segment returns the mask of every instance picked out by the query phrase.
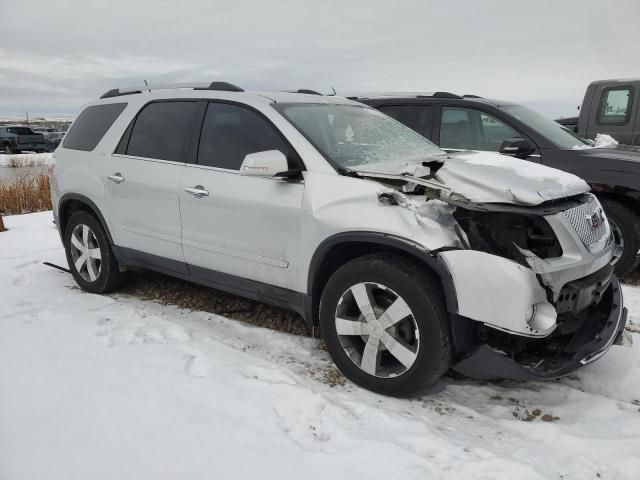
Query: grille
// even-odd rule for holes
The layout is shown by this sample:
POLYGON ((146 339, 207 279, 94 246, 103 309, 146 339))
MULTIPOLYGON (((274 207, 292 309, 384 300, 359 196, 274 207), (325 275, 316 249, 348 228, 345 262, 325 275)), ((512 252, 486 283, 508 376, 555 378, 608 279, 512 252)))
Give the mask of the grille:
POLYGON ((590 201, 586 203, 565 211, 564 215, 573 227, 584 244, 593 254, 595 250, 602 250, 606 244, 606 238, 610 233, 609 226, 601 206, 596 198, 592 197, 590 201), (597 215, 597 226, 594 227, 593 215, 597 215))

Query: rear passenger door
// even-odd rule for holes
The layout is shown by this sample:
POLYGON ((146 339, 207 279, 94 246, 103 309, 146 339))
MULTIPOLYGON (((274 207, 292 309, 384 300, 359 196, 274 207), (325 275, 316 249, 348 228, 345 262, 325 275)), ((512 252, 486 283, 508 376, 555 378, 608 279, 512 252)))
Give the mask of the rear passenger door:
POLYGON ((180 180, 188 153, 187 149, 198 109, 198 101, 154 101, 143 107, 125 133, 116 151, 106 162, 105 192, 113 238, 116 245, 124 248, 123 254, 131 259, 143 261, 170 270, 186 273, 181 243, 181 226, 179 202, 180 180))
POLYGON ((214 283, 234 284, 229 275, 291 289, 297 288, 293 283, 301 228, 301 208, 304 189, 304 181, 283 181, 272 178, 245 176, 239 175, 239 168, 247 154, 271 150, 280 150, 288 157, 291 168, 302 168, 301 163, 295 152, 277 129, 260 113, 240 104, 212 102, 207 105, 203 119, 196 164, 190 164, 185 167, 180 188, 182 219, 182 239, 185 258, 192 275, 214 283))
POLYGON ((385 105, 377 108, 387 115, 397 120, 433 142, 433 128, 435 116, 439 107, 424 105, 385 105))

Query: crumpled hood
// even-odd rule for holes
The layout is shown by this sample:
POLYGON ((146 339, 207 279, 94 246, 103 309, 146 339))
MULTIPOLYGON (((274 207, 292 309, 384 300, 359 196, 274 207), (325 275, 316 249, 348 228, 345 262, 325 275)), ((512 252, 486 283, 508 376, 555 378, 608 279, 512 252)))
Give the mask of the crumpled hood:
MULTIPOLYGON (((495 153, 481 152, 461 152, 437 156, 425 160, 444 160, 444 164, 436 173, 432 181, 440 184, 444 187, 443 198, 449 195, 452 199, 477 203, 505 203, 534 206, 549 200, 564 198, 587 192, 591 190, 585 181, 572 174, 535 163, 495 153)), ((398 176, 424 178, 429 174, 429 168, 423 166, 421 162, 416 161, 402 164, 394 163, 363 166, 356 171, 366 177, 367 172, 376 173, 389 173, 394 179, 398 176)))

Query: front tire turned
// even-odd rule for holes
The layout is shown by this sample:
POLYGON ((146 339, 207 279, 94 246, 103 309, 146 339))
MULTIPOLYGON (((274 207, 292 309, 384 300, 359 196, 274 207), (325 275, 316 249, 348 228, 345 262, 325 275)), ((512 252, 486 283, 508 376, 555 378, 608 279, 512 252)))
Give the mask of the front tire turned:
POLYGON ((638 253, 640 249, 640 218, 635 212, 625 205, 612 199, 604 198, 600 201, 609 220, 613 233, 618 257, 614 264, 616 274, 621 277, 631 274, 637 267, 640 260, 638 253))
POLYGON ((93 293, 107 293, 117 289, 124 283, 125 275, 121 270, 112 250, 105 231, 99 221, 92 215, 85 211, 77 211, 71 215, 65 229, 64 244, 69 268, 78 285, 84 290, 93 293))
POLYGON ((440 282, 436 275, 400 255, 389 253, 379 253, 358 258, 347 263, 332 275, 323 291, 320 303, 320 326, 327 349, 335 364, 346 377, 358 385, 381 394, 393 396, 408 396, 436 383, 450 367, 452 355, 448 320, 440 282))

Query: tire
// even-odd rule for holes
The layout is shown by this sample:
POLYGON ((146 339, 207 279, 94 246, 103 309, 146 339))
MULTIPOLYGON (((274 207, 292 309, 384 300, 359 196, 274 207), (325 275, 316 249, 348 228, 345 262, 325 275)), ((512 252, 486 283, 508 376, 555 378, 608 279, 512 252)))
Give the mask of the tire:
POLYGON ((617 245, 621 236, 623 243, 622 253, 614 264, 616 274, 621 277, 632 273, 637 267, 639 262, 638 253, 640 249, 640 218, 627 206, 617 201, 607 198, 602 198, 600 201, 611 224, 611 225, 617 245))
POLYGON ((106 234, 100 222, 92 215, 85 211, 77 211, 71 215, 66 227, 64 237, 64 244, 69 268, 78 285, 84 290, 93 293, 106 293, 116 290, 122 285, 125 279, 125 274, 121 272, 112 250, 106 234), (88 261, 86 252, 90 252, 88 261), (88 247, 83 250, 83 246, 88 247))
POLYGON ((328 352, 336 365, 347 378, 360 386, 381 394, 393 396, 407 396, 434 384, 450 368, 452 355, 448 321, 442 292, 439 280, 435 275, 421 268, 402 256, 390 253, 382 253, 362 257, 349 262, 340 268, 332 275, 323 291, 320 303, 320 326, 328 352), (397 299, 404 301, 404 308, 397 308, 396 323, 388 325, 382 312, 391 305, 401 305, 397 299), (363 315, 356 297, 368 299, 374 307, 373 312, 363 315), (367 348, 371 348, 367 356, 375 361, 366 362, 365 357, 367 348), (337 330, 340 321, 340 336, 337 330))

